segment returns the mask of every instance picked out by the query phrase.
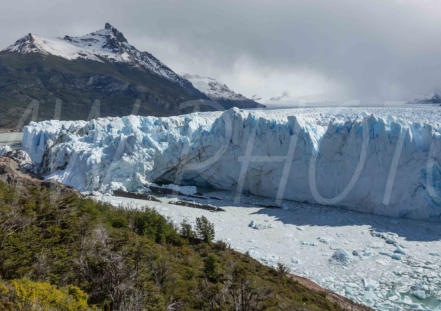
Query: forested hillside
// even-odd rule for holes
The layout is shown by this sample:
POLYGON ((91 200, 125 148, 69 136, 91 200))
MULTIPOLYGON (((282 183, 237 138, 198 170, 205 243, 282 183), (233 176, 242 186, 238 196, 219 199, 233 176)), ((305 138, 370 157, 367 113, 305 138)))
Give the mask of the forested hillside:
POLYGON ((79 196, 75 191, 60 185, 53 186, 46 182, 35 182, 31 179, 15 179, 7 174, 10 184, 0 181, 0 310, 86 310, 94 308, 108 310, 340 310, 337 306, 326 299, 324 294, 319 294, 288 278, 285 267, 281 266, 277 269, 263 266, 248 256, 231 250, 224 242, 214 241, 214 231, 212 225, 204 218, 199 218, 195 229, 185 222, 177 228, 153 210, 124 210, 79 196))

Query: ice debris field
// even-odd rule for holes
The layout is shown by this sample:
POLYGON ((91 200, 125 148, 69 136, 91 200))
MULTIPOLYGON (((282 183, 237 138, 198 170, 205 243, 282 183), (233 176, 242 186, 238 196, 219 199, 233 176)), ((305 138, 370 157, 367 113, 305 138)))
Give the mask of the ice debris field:
MULTIPOLYGON (((48 121, 31 124, 24 129, 22 146, 30 155, 39 173, 85 192, 101 193, 102 199, 138 206, 146 202, 112 197, 112 191, 146 192, 151 184, 176 184, 222 190, 224 213, 208 214, 216 225, 218 238, 230 241, 233 247, 271 265, 281 261, 288 264, 294 273, 307 276, 323 286, 380 310, 431 310, 439 308, 441 281, 440 263, 441 165, 440 111, 433 106, 406 107, 341 108, 337 107, 244 111, 233 109, 223 112, 200 113, 166 118, 130 116, 119 118, 106 118, 89 121, 48 121), (249 199, 270 201, 284 209, 260 209, 249 205, 249 199), (258 199, 244 194, 260 195, 258 199)), ((208 212, 158 203, 153 207, 176 221, 208 212)))
POLYGON ((233 248, 249 255, 266 265, 275 266, 279 263, 283 263, 289 268, 291 273, 309 278, 320 285, 360 303, 370 306, 376 310, 441 310, 441 235, 439 224, 418 220, 400 219, 359 213, 332 207, 315 206, 292 202, 284 202, 284 209, 264 208, 258 206, 264 204, 271 204, 271 200, 253 196, 243 196, 240 205, 234 204, 234 196, 227 192, 211 192, 204 195, 222 198, 222 201, 214 200, 199 200, 220 207, 226 212, 211 212, 198 209, 170 204, 170 198, 162 198, 160 203, 118 197, 96 193, 95 198, 114 205, 129 208, 151 207, 178 225, 184 220, 194 225, 196 217, 205 216, 215 225, 217 239, 225 241, 233 248))

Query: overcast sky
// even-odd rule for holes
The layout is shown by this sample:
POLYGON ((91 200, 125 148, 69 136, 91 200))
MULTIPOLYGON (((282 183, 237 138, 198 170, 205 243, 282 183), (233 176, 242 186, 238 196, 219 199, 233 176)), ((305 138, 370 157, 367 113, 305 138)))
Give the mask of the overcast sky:
POLYGON ((123 32, 130 42, 140 49, 149 51, 176 71, 209 75, 226 83, 232 88, 248 96, 256 94, 265 98, 277 96, 286 91, 295 98, 330 100, 336 99, 378 101, 391 100, 404 100, 428 94, 441 88, 441 1, 435 0, 295 0, 177 0, 173 1, 163 0, 87 0, 64 1, 60 0, 0 0, 0 46, 5 47, 29 32, 52 37, 67 34, 80 35, 102 28, 107 21, 123 32))

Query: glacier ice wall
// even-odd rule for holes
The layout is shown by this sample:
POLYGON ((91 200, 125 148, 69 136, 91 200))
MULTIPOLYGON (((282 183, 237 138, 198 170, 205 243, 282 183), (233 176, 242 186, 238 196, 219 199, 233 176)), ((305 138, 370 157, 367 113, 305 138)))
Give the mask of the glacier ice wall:
POLYGON ((165 118, 129 116, 120 118, 105 118, 89 121, 47 121, 31 124, 24 129, 23 146, 29 153, 39 173, 81 190, 106 192, 120 188, 129 191, 143 191, 151 182, 160 182, 204 186, 233 191, 237 190, 263 196, 339 206, 358 211, 400 217, 440 219, 441 209, 441 145, 439 117, 428 111, 373 109, 296 109, 270 112, 230 110, 223 112, 201 113, 165 118))

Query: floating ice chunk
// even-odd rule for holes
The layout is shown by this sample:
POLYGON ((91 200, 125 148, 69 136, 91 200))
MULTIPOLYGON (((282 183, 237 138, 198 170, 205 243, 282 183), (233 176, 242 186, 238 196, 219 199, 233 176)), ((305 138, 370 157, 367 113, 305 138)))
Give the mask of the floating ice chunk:
POLYGON ((417 298, 421 300, 422 300, 426 299, 426 295, 425 291, 421 289, 417 289, 417 290, 412 291, 412 294, 417 298))
POLYGON ((400 256, 396 254, 392 254, 385 252, 381 252, 378 254, 389 257, 395 260, 401 260, 401 256, 400 256))
POLYGON ((377 281, 368 278, 365 278, 361 281, 363 281, 363 285, 366 291, 367 290, 374 290, 378 288, 379 284, 377 281))
POLYGON ((394 253, 399 254, 405 255, 406 253, 401 247, 397 247, 394 251, 394 253))
POLYGON ((251 228, 258 230, 262 230, 272 228, 272 225, 269 223, 256 223, 253 219, 249 224, 248 226, 251 228))
POLYGON ((399 294, 397 293, 391 293, 387 295, 387 299, 390 301, 395 302, 399 301, 401 298, 399 294))
POLYGON ((386 238, 385 241, 387 244, 396 245, 397 243, 394 239, 390 238, 386 238))
POLYGON ((344 291, 345 291, 344 295, 348 297, 352 297, 357 296, 357 290, 350 286, 346 285, 344 287, 344 291))
POLYGON ((375 301, 379 300, 373 291, 366 291, 366 292, 362 294, 367 305, 372 305, 375 301))
POLYGON ((347 264, 353 261, 353 257, 345 250, 340 248, 335 251, 331 257, 330 261, 337 262, 335 263, 347 264))
POLYGON ((385 265, 384 266, 389 264, 390 261, 385 258, 380 258, 376 260, 376 264, 377 263, 381 265, 385 265))
POLYGON ((427 298, 425 286, 419 283, 412 286, 411 285, 411 289, 410 293, 417 298, 421 300, 423 300, 427 298))
POLYGON ((391 255, 391 258, 395 260, 401 260, 401 256, 397 255, 398 254, 395 254, 391 255))
POLYGON ((295 258, 291 258, 291 263, 296 265, 299 264, 300 264, 300 260, 295 258))
POLYGON ((372 243, 371 242, 370 247, 375 249, 379 249, 384 247, 384 243, 377 241, 376 241, 372 243))
POLYGON ((362 256, 367 257, 371 257, 375 255, 375 253, 371 251, 365 249, 365 250, 362 251, 362 256))
POLYGON ((254 249, 250 249, 248 252, 249 255, 253 258, 257 259, 261 257, 261 255, 258 251, 254 249))
POLYGON ((332 240, 332 239, 325 237, 318 237, 317 240, 321 243, 325 244, 329 244, 332 240))

